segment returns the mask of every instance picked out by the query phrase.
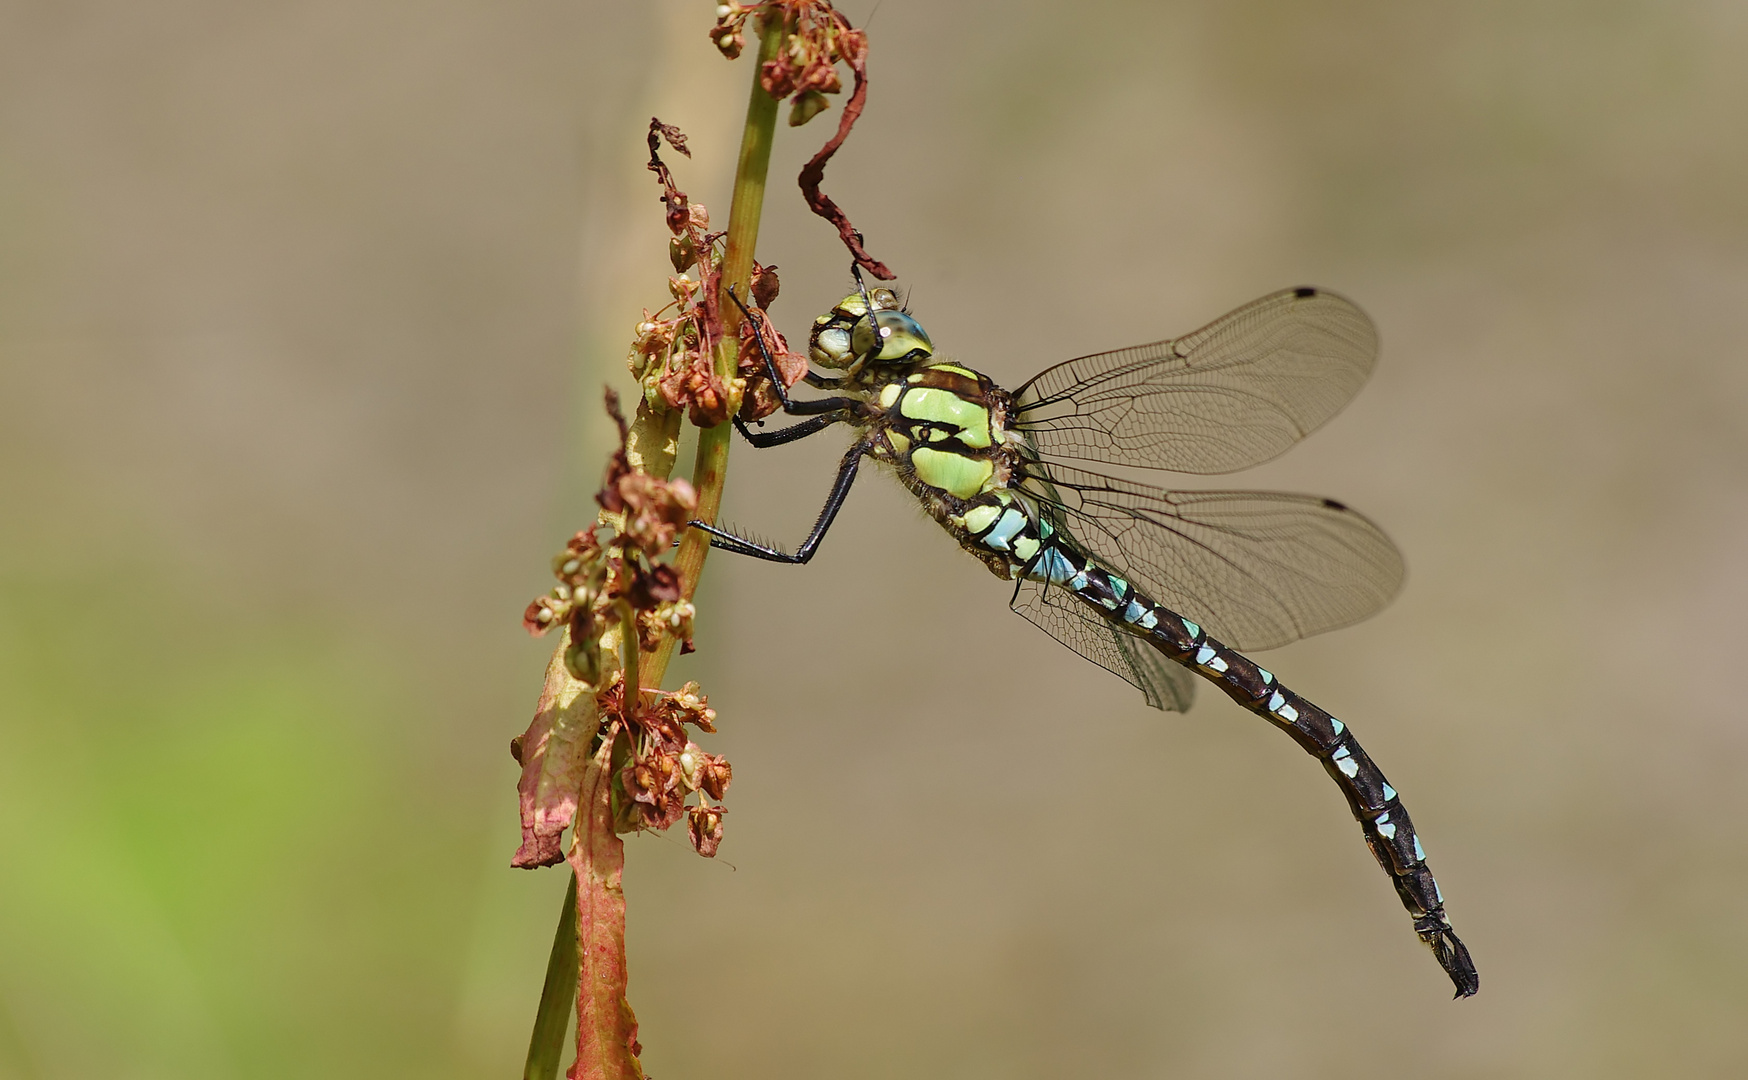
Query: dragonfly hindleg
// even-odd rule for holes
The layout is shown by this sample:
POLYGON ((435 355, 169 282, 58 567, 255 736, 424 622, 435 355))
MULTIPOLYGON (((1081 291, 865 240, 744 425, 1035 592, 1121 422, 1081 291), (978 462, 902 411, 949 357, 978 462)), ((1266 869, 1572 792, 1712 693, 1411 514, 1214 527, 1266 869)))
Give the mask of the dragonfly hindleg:
POLYGON ((699 520, 690 521, 689 525, 711 534, 713 547, 774 562, 800 565, 809 561, 831 525, 846 499, 857 474, 862 457, 868 453, 871 445, 865 440, 854 445, 846 452, 827 500, 811 531, 794 553, 786 553, 776 548, 743 538, 699 520))

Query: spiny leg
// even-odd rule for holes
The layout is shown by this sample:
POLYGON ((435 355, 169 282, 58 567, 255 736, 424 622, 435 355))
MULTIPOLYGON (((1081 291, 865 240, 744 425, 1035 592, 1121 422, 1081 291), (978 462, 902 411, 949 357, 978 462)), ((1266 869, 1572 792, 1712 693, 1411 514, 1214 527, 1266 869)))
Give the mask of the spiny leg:
POLYGON ((803 380, 813 387, 820 389, 840 389, 846 384, 846 379, 839 377, 831 377, 819 375, 810 368, 803 373, 803 380))
MULTIPOLYGON (((789 397, 752 312, 730 286, 729 294, 747 321, 756 323, 754 337, 772 386, 786 414, 808 416, 807 420, 769 432, 754 432, 738 414, 731 418, 740 434, 755 448, 769 448, 805 438, 837 423, 851 420, 862 403, 854 398, 835 397, 811 401, 795 401, 789 397)), ((828 499, 810 534, 793 554, 740 537, 696 518, 687 524, 712 535, 712 546, 727 551, 786 564, 803 564, 808 562, 843 503, 854 480, 861 458, 870 449, 864 441, 851 449, 844 458, 828 499)), ((810 369, 803 374, 810 385, 825 388, 840 388, 841 381, 817 376, 810 369)))
POLYGON ((843 458, 834 484, 826 502, 810 533, 793 554, 743 538, 698 520, 689 521, 690 525, 712 535, 712 546, 735 553, 786 564, 804 564, 809 561, 844 503, 856 476, 861 459, 872 447, 864 440, 852 446, 843 458))

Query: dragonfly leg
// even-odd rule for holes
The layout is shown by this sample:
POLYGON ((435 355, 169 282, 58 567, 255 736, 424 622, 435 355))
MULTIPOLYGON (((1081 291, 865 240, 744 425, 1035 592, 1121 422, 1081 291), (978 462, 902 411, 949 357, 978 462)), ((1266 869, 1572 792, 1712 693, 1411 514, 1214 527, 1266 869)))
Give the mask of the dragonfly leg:
POLYGON ((871 445, 864 440, 851 447, 842 460, 836 479, 826 502, 810 533, 794 553, 786 553, 776 548, 743 538, 698 520, 690 522, 690 526, 711 534, 713 547, 774 562, 797 565, 809 562, 846 499, 857 474, 861 458, 869 451, 871 445))
MULTIPOLYGON (((808 421, 772 432, 754 432, 738 415, 733 419, 737 429, 754 447, 765 448, 782 444, 811 435, 833 424, 851 419, 861 402, 845 397, 833 397, 810 401, 798 401, 790 398, 762 335, 755 334, 755 340, 764 362, 767 376, 785 413, 790 415, 814 417, 808 421)), ((812 386, 825 389, 841 388, 842 380, 817 375, 809 368, 802 377, 812 386)), ((763 317, 762 311, 757 317, 731 288, 728 293, 748 321, 763 317)))
MULTIPOLYGON (((765 343, 763 333, 755 332, 754 337, 765 366, 767 376, 777 397, 786 413, 797 415, 825 412, 845 406, 857 404, 853 399, 835 398, 804 402, 793 401, 788 395, 788 388, 780 377, 775 361, 765 343)), ((740 310, 744 319, 752 321, 765 319, 762 310, 756 317, 732 287, 728 290, 729 296, 740 310)), ((811 385, 817 385, 814 381, 815 376, 807 379, 811 385)), ((810 368, 804 377, 813 376, 810 368)))
POLYGON ((818 415, 791 426, 771 431, 755 431, 737 416, 733 418, 737 430, 752 445, 758 448, 766 448, 784 444, 812 435, 832 425, 849 419, 849 414, 840 411, 818 415))

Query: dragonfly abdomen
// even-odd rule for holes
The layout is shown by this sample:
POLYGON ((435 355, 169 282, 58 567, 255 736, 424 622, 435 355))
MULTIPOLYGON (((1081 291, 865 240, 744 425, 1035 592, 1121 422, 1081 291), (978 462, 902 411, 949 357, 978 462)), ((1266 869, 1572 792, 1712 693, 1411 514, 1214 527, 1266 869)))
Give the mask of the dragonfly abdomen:
POLYGON ((1342 791, 1372 853, 1390 878, 1420 937, 1428 946, 1463 998, 1477 992, 1478 975, 1466 949, 1445 916, 1442 897, 1412 823, 1398 795, 1343 722, 1278 683, 1273 674, 1209 636, 1200 625, 1152 601, 1121 576, 1051 542, 1030 563, 1025 574, 1065 588, 1111 624, 1148 642, 1159 653, 1214 683, 1240 705, 1287 733, 1308 753, 1317 758, 1342 791))

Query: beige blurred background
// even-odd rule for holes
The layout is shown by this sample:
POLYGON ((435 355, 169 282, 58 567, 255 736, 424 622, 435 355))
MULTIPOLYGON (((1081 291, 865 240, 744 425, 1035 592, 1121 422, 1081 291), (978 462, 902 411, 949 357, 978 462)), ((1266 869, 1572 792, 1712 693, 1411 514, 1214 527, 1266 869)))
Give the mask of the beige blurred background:
MULTIPOLYGON (((721 858, 699 861, 678 836, 628 842, 632 993, 654 1077, 1736 1077, 1748 1075, 1748 724, 1740 682, 1748 570, 1748 8, 1738 3, 882 2, 872 17, 872 104, 826 184, 901 277, 938 345, 1011 385, 1059 358, 1181 332, 1269 289, 1311 281, 1354 296, 1380 324, 1386 353, 1372 385, 1326 432, 1239 482, 1335 495, 1385 524, 1411 564, 1403 597, 1372 622, 1265 655, 1284 680, 1349 720, 1406 798, 1483 979, 1480 997, 1455 1004, 1326 777, 1296 746, 1211 692, 1188 717, 1163 715, 1005 610, 1006 592, 876 476, 863 482, 813 565, 801 570, 714 557, 701 598, 699 652, 674 672, 705 681, 737 773, 721 858)), ((664 299, 665 235, 641 140, 650 114, 684 127, 697 153, 677 176, 722 221, 749 70, 708 48, 709 2, 0 2, 0 1078, 489 1077, 519 1069, 563 878, 508 869, 517 829, 508 739, 527 722, 548 648, 517 627, 563 538, 587 520, 602 458, 601 383, 629 386, 621 357, 640 308, 664 299)), ((801 207, 790 178, 829 130, 781 131, 759 255, 784 271, 777 318, 793 337, 850 284, 836 238, 801 207)), ((832 435, 777 451, 734 450, 727 519, 792 544, 813 519, 842 442, 832 435)))

